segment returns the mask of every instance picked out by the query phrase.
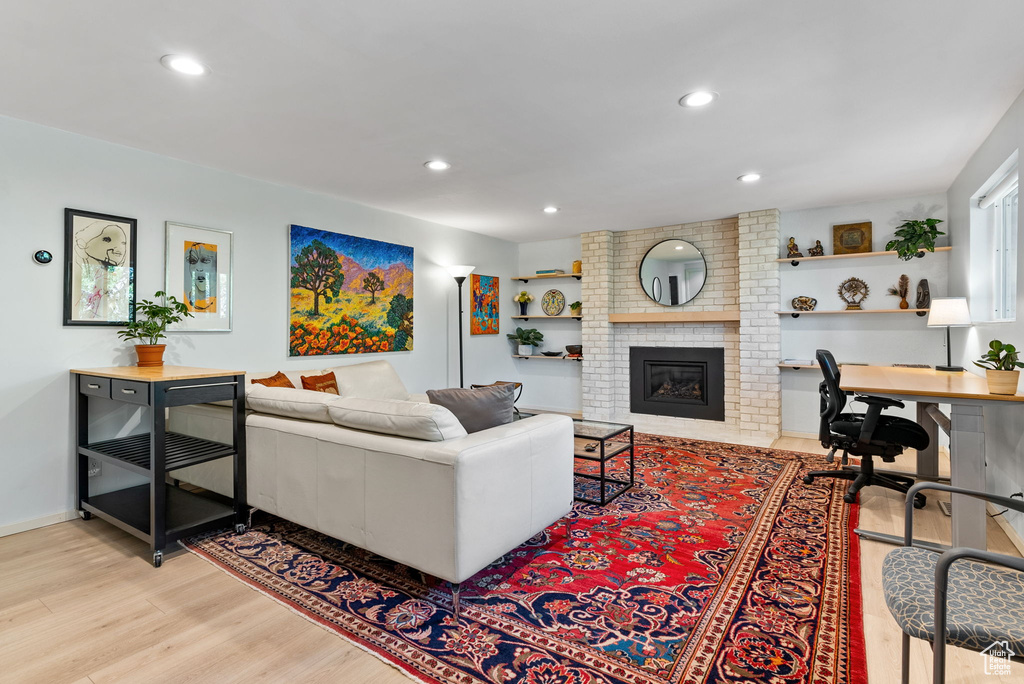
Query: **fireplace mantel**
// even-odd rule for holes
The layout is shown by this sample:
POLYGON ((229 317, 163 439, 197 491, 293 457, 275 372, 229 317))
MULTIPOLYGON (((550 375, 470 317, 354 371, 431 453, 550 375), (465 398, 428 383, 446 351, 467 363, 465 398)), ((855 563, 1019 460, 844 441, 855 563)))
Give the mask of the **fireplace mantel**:
POLYGON ((608 317, 609 323, 616 324, 645 323, 692 323, 715 322, 740 322, 740 310, 719 310, 717 311, 684 311, 637 313, 611 313, 608 317))

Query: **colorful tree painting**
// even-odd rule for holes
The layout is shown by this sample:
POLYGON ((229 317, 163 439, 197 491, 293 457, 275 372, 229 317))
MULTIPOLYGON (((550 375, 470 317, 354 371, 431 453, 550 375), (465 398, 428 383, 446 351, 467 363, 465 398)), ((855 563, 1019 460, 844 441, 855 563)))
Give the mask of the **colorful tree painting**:
POLYGON ((471 299, 470 310, 470 335, 499 334, 499 279, 494 276, 472 274, 470 278, 470 295, 471 299))
POLYGON ((292 225, 290 229, 291 279, 289 356, 301 356, 406 351, 413 349, 413 277, 414 249, 408 246, 292 225))

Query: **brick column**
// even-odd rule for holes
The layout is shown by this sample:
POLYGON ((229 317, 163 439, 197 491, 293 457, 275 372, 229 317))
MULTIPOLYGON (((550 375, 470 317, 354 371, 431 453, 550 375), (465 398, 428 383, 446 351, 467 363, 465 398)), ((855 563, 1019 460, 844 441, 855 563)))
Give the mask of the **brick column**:
POLYGON ((779 436, 781 421, 781 385, 778 364, 781 352, 781 329, 779 317, 775 312, 779 306, 780 285, 777 259, 780 247, 779 209, 742 213, 738 215, 739 303, 741 315, 739 340, 740 354, 740 407, 743 434, 771 441, 779 436))
POLYGON ((582 326, 583 361, 582 376, 582 406, 584 419, 611 420, 615 409, 612 390, 613 330, 608 318, 612 305, 612 275, 614 238, 611 231, 595 231, 581 234, 581 246, 583 275, 581 289, 581 299, 584 304, 582 326))

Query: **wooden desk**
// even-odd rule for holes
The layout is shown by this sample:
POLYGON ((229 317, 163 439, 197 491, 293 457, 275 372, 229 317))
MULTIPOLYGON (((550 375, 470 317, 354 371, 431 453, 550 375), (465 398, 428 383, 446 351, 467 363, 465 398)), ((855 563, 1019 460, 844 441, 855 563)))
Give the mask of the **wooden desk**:
MULTIPOLYGON (((925 479, 937 476, 937 427, 931 416, 931 408, 940 403, 951 404, 950 439, 951 485, 981 491, 986 490, 984 423, 984 407, 996 403, 1019 403, 1024 409, 1024 394, 1004 395, 989 394, 985 377, 966 372, 945 372, 928 369, 846 365, 841 368, 840 388, 847 391, 917 402, 917 419, 929 433, 931 440, 930 448, 918 455, 919 474, 925 479)), ((952 495, 952 545, 986 549, 986 518, 984 502, 959 495, 952 495)))

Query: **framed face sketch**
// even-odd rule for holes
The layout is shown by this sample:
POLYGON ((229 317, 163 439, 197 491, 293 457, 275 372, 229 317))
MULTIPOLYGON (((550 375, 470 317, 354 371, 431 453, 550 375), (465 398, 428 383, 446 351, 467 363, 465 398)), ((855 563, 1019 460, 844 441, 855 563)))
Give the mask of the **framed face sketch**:
POLYGON ((232 286, 233 256, 231 232, 182 224, 168 221, 166 225, 166 241, 165 262, 166 282, 165 291, 184 303, 193 316, 167 328, 173 332, 231 331, 232 315, 232 286))
POLYGON ((65 246, 64 325, 121 326, 134 319, 135 290, 136 232, 137 223, 135 219, 65 208, 65 246))

